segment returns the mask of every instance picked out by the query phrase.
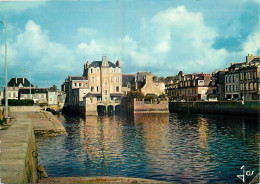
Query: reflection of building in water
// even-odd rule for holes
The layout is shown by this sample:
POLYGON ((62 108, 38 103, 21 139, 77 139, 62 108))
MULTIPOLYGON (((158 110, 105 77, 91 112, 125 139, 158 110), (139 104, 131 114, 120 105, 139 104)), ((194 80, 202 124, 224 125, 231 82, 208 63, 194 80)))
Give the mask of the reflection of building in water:
POLYGON ((82 144, 88 158, 92 162, 99 163, 106 166, 106 167, 114 161, 112 160, 121 157, 122 147, 122 133, 121 128, 119 124, 117 124, 116 117, 109 117, 111 118, 106 117, 88 116, 86 119, 84 126, 81 126, 80 135, 80 140, 82 144))
POLYGON ((207 119, 206 119, 202 117, 198 119, 198 132, 199 144, 201 148, 206 149, 207 149, 208 145, 208 124, 207 119))
POLYGON ((168 150, 169 146, 169 137, 167 137, 171 134, 169 133, 170 129, 169 120, 169 114, 135 114, 134 116, 134 120, 135 126, 140 127, 142 127, 143 133, 143 140, 145 145, 145 149, 147 154, 148 160, 150 161, 149 165, 151 165, 151 167, 163 169, 163 165, 167 165, 169 162, 168 153, 170 153, 170 150, 168 150))

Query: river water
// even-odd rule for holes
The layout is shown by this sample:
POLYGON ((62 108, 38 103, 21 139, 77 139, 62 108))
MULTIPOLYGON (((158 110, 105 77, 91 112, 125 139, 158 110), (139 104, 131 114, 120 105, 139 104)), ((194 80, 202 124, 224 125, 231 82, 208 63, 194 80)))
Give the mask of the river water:
POLYGON ((170 114, 140 114, 136 115, 130 114, 111 116, 90 116, 85 118, 75 115, 58 115, 59 121, 60 119, 68 132, 67 136, 62 135, 55 137, 37 137, 37 141, 39 157, 39 163, 43 165, 50 177, 81 176, 122 176, 135 177, 174 182, 179 183, 243 183, 237 176, 244 173, 240 168, 244 165, 245 171, 254 171, 252 176, 245 176, 246 182, 249 182, 259 171, 259 119, 244 117, 224 116, 202 115, 185 115, 172 113, 170 114))

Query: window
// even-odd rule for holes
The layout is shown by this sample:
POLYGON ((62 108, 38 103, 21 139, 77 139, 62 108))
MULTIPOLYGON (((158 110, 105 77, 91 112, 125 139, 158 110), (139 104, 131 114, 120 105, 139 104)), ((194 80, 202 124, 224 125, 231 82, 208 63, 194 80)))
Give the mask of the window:
POLYGON ((233 86, 232 89, 233 87, 232 91, 235 91, 235 85, 233 85, 233 86))
POLYGON ((119 86, 116 86, 116 92, 119 92, 119 86))
POLYGON ((91 87, 91 92, 95 91, 94 90, 94 87, 91 87))
POLYGON ((250 83, 250 90, 253 90, 253 83, 250 83))
POLYGON ((240 80, 242 80, 242 73, 240 73, 240 80))
POLYGON ((104 91, 105 95, 107 95, 107 90, 104 91))
POLYGON ((231 81, 231 76, 229 76, 229 84, 231 81))
POLYGON ((91 104, 93 102, 92 98, 90 98, 91 104))
POLYGON ((93 73, 93 69, 91 69, 91 73, 93 73))
POLYGON ((251 74, 252 73, 248 72, 248 79, 251 79, 251 74))
POLYGON ((97 89, 97 92, 99 92, 99 87, 95 88, 97 89))
POLYGON ((79 88, 81 85, 81 83, 79 83, 79 88))
POLYGON ((96 82, 95 81, 95 78, 93 76, 92 78, 92 83, 96 82))
POLYGON ((75 88, 77 85, 77 83, 74 83, 75 88))
POLYGON ((104 80, 106 86, 108 84, 107 81, 107 79, 104 80))
POLYGON ((229 85, 229 91, 231 91, 231 85, 229 85))
POLYGON ((235 82, 234 76, 232 76, 232 82, 235 82))
POLYGON ((240 85, 240 90, 244 89, 243 88, 243 85, 241 83, 240 85))
POLYGON ((100 72, 98 67, 97 69, 97 73, 99 73, 100 72))
POLYGON ((256 72, 254 72, 254 80, 256 77, 256 72))
POLYGON ((11 97, 11 93, 8 93, 8 96, 11 97))
POLYGON ((116 77, 116 82, 119 82, 119 77, 116 77))
POLYGON ((257 86, 256 82, 255 84, 254 82, 254 90, 256 90, 257 86))

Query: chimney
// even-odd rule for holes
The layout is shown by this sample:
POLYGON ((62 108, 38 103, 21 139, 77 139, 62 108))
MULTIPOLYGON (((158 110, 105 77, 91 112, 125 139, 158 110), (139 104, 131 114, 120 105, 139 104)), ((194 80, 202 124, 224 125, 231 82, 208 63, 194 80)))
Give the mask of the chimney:
POLYGON ((117 60, 116 65, 120 68, 121 67, 120 64, 120 60, 117 60))
POLYGON ((36 84, 36 89, 38 89, 38 84, 36 84))
POLYGON ((87 60, 86 67, 87 68, 89 68, 89 65, 87 60))
POLYGON ((21 83, 24 84, 24 76, 22 79, 23 82, 21 83))
POLYGON ((15 79, 15 83, 17 84, 17 76, 15 79))

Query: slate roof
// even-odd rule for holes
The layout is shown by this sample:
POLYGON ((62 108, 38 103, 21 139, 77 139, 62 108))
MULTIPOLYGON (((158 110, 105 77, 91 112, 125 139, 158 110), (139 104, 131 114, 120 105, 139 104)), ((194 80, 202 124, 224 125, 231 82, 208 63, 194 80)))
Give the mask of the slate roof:
MULTIPOLYGON (((23 78, 13 78, 8 82, 8 87, 17 87, 21 84, 25 87, 30 87, 30 82, 26 79, 28 78, 24 78, 24 84, 23 82, 23 78), (16 79, 17 79, 17 83, 16 84, 16 79)), ((31 83, 31 87, 35 87, 32 85, 31 83)))
MULTIPOLYGON (((101 67, 102 63, 102 61, 93 61, 89 66, 89 68, 92 67, 94 68, 101 67)), ((113 63, 109 61, 108 60, 109 67, 117 68, 116 67, 118 66, 113 63)))
POLYGON ((147 73, 148 72, 138 72, 137 75, 137 82, 143 82, 145 77, 147 73))
POLYGON ((72 79, 70 80, 87 80, 87 78, 82 76, 68 76, 72 79))
MULTIPOLYGON (((48 90, 45 88, 39 88, 37 89, 31 89, 31 94, 37 94, 48 93, 48 90)), ((19 93, 22 94, 30 94, 30 89, 19 89, 19 93)))
POLYGON ((122 84, 126 84, 130 82, 134 82, 135 80, 136 74, 123 74, 122 77, 122 84))
POLYGON ((254 58, 253 60, 248 63, 252 64, 255 63, 259 63, 260 62, 260 58, 258 57, 259 58, 254 58))

